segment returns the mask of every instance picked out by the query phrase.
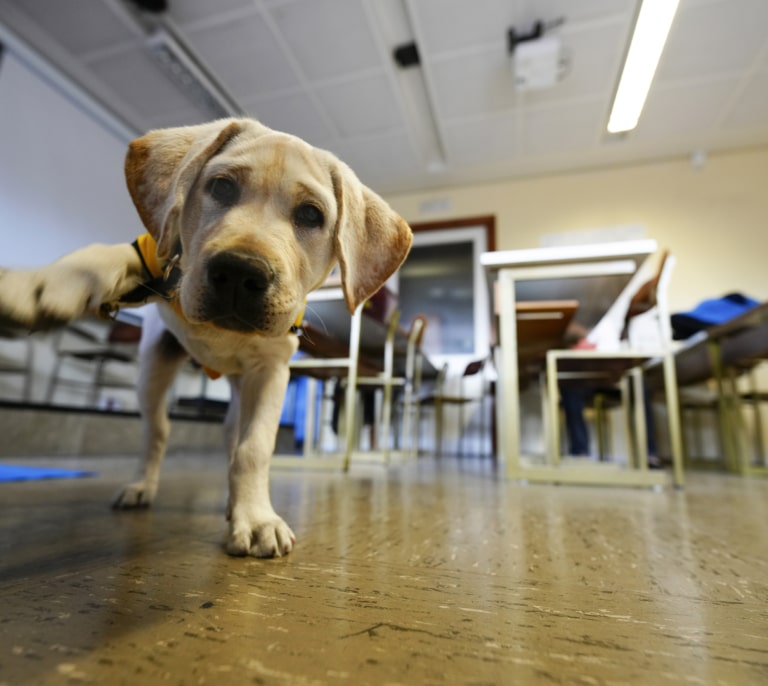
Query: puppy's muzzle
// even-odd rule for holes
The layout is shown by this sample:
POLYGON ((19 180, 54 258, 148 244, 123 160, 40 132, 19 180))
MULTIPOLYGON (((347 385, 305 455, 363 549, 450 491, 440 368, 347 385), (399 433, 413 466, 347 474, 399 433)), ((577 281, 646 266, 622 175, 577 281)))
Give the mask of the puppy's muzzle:
POLYGON ((204 318, 223 328, 247 332, 269 328, 270 318, 268 303, 268 293, 276 280, 275 272, 264 258, 256 255, 234 251, 226 251, 214 255, 207 261, 206 274, 208 284, 203 301, 203 314, 204 318))

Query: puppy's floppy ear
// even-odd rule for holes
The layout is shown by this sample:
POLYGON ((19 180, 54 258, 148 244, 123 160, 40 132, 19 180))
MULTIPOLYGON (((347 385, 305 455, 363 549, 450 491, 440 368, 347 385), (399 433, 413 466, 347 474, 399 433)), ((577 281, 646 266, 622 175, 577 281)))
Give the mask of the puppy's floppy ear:
POLYGON ((409 252, 413 237, 411 228, 382 198, 361 183, 352 171, 343 163, 336 161, 331 170, 338 214, 335 236, 336 255, 341 269, 342 285, 346 303, 350 312, 375 293, 400 266, 409 252))
POLYGON ((185 198, 206 162, 221 149, 246 126, 261 126, 257 123, 238 120, 221 120, 202 125, 155 130, 135 140, 130 144, 125 163, 125 172, 128 189, 142 221, 148 231, 156 241, 158 257, 162 260, 170 259, 179 236, 181 212, 185 198))

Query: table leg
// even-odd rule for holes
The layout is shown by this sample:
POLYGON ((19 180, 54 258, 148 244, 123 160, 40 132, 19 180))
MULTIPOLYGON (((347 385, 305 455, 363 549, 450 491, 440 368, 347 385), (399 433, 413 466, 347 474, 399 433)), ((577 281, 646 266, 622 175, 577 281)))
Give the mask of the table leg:
POLYGON ((355 415, 359 354, 360 339, 362 320, 362 304, 355 311, 352 318, 350 333, 349 360, 349 366, 345 402, 345 414, 346 418, 345 437, 344 471, 349 471, 354 442, 356 417, 355 415))
POLYGON ((517 354, 517 328, 515 282, 512 270, 502 269, 499 273, 499 296, 501 368, 499 378, 502 392, 499 397, 497 426, 500 432, 499 444, 503 459, 506 460, 508 477, 520 478, 520 423, 519 378, 517 354))

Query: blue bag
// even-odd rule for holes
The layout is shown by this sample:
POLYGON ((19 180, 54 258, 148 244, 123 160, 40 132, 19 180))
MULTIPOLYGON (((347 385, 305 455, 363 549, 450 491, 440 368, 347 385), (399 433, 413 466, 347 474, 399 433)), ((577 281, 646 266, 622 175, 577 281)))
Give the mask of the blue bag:
POLYGON ((759 302, 741 293, 731 293, 722 297, 704 300, 691 310, 687 312, 671 314, 671 321, 673 332, 673 339, 678 340, 685 339, 712 326, 722 324, 744 313, 760 304, 759 302))

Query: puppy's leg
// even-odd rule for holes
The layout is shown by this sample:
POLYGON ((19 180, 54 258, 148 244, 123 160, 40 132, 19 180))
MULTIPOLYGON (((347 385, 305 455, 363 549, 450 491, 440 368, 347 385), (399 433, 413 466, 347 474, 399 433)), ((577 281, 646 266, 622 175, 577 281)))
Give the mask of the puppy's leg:
POLYGON ((30 271, 0 270, 0 329, 29 331, 50 329, 87 314, 97 312, 102 304, 111 304, 140 284, 143 278, 142 263, 131 244, 105 245, 94 244, 73 252, 46 266, 30 271))
POLYGON ((123 509, 148 507, 155 497, 159 481, 161 463, 165 453, 170 426, 167 414, 167 393, 182 362, 187 358, 187 354, 172 334, 165 328, 155 310, 151 307, 144 319, 140 349, 140 365, 138 387, 139 406, 143 421, 143 466, 138 480, 126 485, 115 497, 113 507, 123 509))
POLYGON ((226 549, 230 555, 252 555, 258 557, 274 557, 290 553, 296 540, 291 528, 274 512, 269 495, 269 461, 274 450, 283 400, 289 377, 287 359, 267 360, 265 365, 245 376, 229 379, 234 386, 232 405, 239 405, 238 422, 232 424, 233 449, 230 455, 228 516, 230 523, 226 549))
POLYGON ((227 454, 231 460, 237 447, 239 434, 239 425, 240 403, 239 377, 228 377, 231 392, 230 401, 224 421, 224 431, 227 454))

